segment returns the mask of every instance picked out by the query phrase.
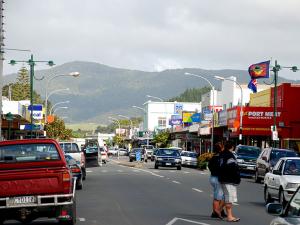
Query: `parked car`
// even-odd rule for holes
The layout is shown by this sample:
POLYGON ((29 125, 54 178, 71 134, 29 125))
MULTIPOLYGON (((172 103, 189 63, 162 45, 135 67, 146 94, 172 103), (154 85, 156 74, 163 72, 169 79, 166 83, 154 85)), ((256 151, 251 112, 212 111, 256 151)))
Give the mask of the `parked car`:
POLYGON ((73 142, 59 142, 60 146, 61 147, 65 154, 65 155, 69 155, 77 161, 81 162, 80 163, 81 168, 83 175, 83 180, 87 179, 86 178, 86 160, 84 152, 78 147, 77 143, 73 142))
POLYGON ((198 159, 197 161, 198 154, 196 152, 186 151, 182 151, 181 154, 182 166, 189 166, 196 167, 198 164, 198 159))
POLYGON ((145 150, 141 148, 134 148, 129 154, 129 161, 131 162, 136 161, 136 156, 137 152, 140 152, 141 156, 141 161, 143 161, 147 162, 147 158, 145 156, 145 150))
POLYGON ((27 224, 38 218, 44 217, 57 219, 60 224, 74 225, 76 222, 76 218, 75 183, 73 179, 62 150, 57 141, 50 139, 33 139, 29 140, 22 140, 4 141, 0 142, 0 224, 7 220, 15 220, 19 221, 23 224, 27 224))
POLYGON ((274 167, 273 171, 266 174, 264 181, 264 197, 266 204, 271 202, 275 199, 279 201, 284 206, 290 199, 294 193, 300 185, 300 158, 287 157, 285 158, 281 158, 274 167))
POLYGON ((261 148, 253 146, 242 145, 238 145, 237 147, 236 145, 235 153, 237 158, 237 162, 242 176, 253 176, 255 175, 256 165, 256 161, 258 157, 261 152, 261 148))
POLYGON ((76 178, 76 189, 77 189, 81 190, 83 187, 83 180, 82 171, 80 166, 80 162, 78 161, 77 161, 69 155, 65 155, 66 160, 69 167, 72 173, 72 177, 75 178, 76 178))
POLYGON ((118 149, 119 156, 128 156, 128 154, 129 154, 127 149, 119 148, 121 149, 118 149))
POLYGON ((117 155, 118 152, 116 148, 109 148, 108 152, 108 156, 113 156, 117 155))
POLYGON ((285 207, 282 204, 278 203, 271 203, 267 204, 266 208, 268 213, 274 215, 278 216, 271 221, 270 225, 299 225, 300 223, 300 219, 299 215, 300 209, 300 203, 299 205, 300 199, 300 186, 285 207))
POLYGON ((266 173, 273 170, 272 169, 281 157, 296 157, 299 155, 295 151, 286 149, 272 148, 265 148, 261 153, 257 159, 256 164, 255 177, 254 175, 255 182, 259 183, 260 181, 264 179, 266 173))
POLYGON ((155 157, 157 153, 158 149, 154 149, 153 152, 153 154, 151 156, 151 161, 154 161, 155 159, 155 157))
POLYGON ((100 166, 102 162, 100 148, 97 146, 87 146, 84 150, 85 156, 87 161, 90 162, 96 163, 96 166, 100 166))
POLYGON ((178 169, 176 170, 181 170, 181 158, 179 150, 175 149, 163 148, 159 148, 161 149, 158 149, 155 159, 155 167, 153 168, 157 169, 160 167, 175 167, 178 169))

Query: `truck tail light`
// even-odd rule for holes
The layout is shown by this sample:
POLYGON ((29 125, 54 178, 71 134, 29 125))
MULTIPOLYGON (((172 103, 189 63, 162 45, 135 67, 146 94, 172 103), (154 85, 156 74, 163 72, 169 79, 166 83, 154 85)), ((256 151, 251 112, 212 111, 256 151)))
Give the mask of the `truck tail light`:
POLYGON ((71 189, 72 178, 69 171, 65 171, 63 174, 63 189, 65 193, 69 193, 71 189))

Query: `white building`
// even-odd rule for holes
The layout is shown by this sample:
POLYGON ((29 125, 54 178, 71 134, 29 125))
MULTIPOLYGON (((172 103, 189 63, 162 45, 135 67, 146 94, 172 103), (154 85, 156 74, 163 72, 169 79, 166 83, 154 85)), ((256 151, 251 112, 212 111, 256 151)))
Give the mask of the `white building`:
POLYGON ((201 112, 201 103, 183 102, 155 102, 149 101, 145 103, 144 124, 143 130, 153 131, 158 129, 162 129, 171 128, 169 124, 169 120, 170 120, 172 115, 181 115, 181 112, 201 112))

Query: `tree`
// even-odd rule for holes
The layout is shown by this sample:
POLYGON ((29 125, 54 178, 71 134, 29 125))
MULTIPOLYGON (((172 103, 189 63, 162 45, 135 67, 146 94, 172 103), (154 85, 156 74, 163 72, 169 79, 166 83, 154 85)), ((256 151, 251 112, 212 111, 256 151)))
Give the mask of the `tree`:
POLYGON ((176 97, 170 99, 169 101, 174 102, 172 101, 185 102, 200 102, 201 100, 201 96, 206 93, 210 91, 210 88, 208 87, 204 87, 202 88, 191 88, 184 91, 183 93, 176 97))
POLYGON ((63 140, 69 140, 72 135, 72 130, 70 129, 66 129, 64 121, 58 117, 55 116, 54 121, 53 123, 49 124, 46 125, 46 128, 47 136, 51 138, 63 140))
POLYGON ((167 131, 163 131, 159 132, 159 133, 155 135, 153 140, 159 148, 160 147, 167 147, 168 141, 169 141, 170 133, 167 131))
POLYGON ((30 99, 30 80, 28 70, 25 68, 27 67, 23 67, 18 71, 17 82, 12 86, 14 86, 12 91, 13 99, 16 101, 30 99))

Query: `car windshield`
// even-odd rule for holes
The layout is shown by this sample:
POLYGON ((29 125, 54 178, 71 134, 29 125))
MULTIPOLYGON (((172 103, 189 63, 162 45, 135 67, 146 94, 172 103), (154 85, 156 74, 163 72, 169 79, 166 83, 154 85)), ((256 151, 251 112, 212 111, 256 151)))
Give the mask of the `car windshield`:
POLYGON ((59 160, 60 158, 58 151, 55 145, 53 144, 47 144, 42 143, 40 144, 22 144, 14 145, 0 146, 0 162, 3 163, 29 162, 48 161, 55 160, 59 160))
POLYGON ((197 156, 197 153, 193 152, 182 152, 181 155, 182 156, 190 157, 195 158, 197 158, 198 154, 197 156))
POLYGON ((261 149, 257 147, 251 146, 239 146, 236 152, 239 155, 245 156, 256 157, 256 159, 259 155, 261 151, 261 149))
POLYGON ((62 148, 65 153, 73 153, 80 152, 79 148, 78 148, 77 144, 73 143, 60 143, 61 148, 62 148))
POLYGON ((290 160, 286 160, 286 161, 283 174, 286 175, 300 175, 300 160, 292 159, 290 160))
POLYGON ((92 152, 97 152, 98 150, 98 148, 96 147, 87 147, 86 150, 92 152))
POLYGON ((157 153, 157 155, 162 156, 175 156, 179 157, 180 155, 179 151, 178 150, 170 149, 159 149, 157 153))
POLYGON ((296 152, 292 151, 282 150, 274 150, 274 148, 271 152, 270 158, 270 162, 273 167, 276 164, 280 158, 287 157, 296 157, 298 156, 296 152))

